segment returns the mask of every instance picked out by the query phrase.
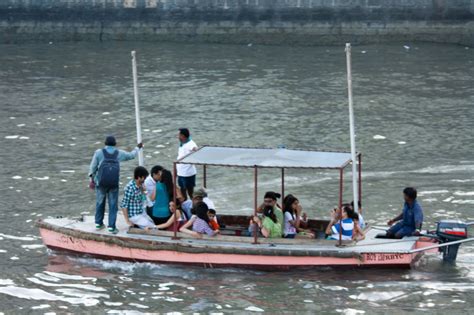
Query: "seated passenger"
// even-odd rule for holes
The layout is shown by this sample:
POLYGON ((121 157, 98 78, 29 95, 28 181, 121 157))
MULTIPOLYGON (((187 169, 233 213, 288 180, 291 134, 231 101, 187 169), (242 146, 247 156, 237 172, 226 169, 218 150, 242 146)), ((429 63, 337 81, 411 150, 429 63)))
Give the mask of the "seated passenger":
POLYGON ((282 237, 283 235, 284 219, 283 212, 281 208, 277 203, 277 199, 281 198, 281 194, 271 191, 269 191, 265 193, 264 198, 264 202, 257 208, 257 212, 262 214, 267 206, 271 206, 279 224, 280 224, 282 230, 281 233, 282 237))
POLYGON ((205 202, 201 202, 197 204, 195 208, 196 212, 196 217, 193 224, 193 231, 202 234, 206 234, 209 236, 214 236, 218 234, 220 230, 214 230, 210 227, 209 222, 210 222, 209 213, 209 209, 205 202))
POLYGON ((302 214, 302 207, 297 198, 291 194, 288 194, 284 199, 283 205, 284 215, 284 238, 293 238, 297 237, 302 238, 314 238, 314 234, 311 232, 306 230, 302 227, 307 227, 307 219, 302 219, 307 217, 305 213, 302 214))
POLYGON ((281 226, 277 219, 277 218, 274 212, 274 207, 270 205, 264 206, 264 216, 262 221, 258 216, 254 216, 252 220, 260 229, 262 235, 266 238, 278 238, 282 236, 281 231, 282 231, 281 226))
POLYGON ((193 197, 191 200, 187 200, 182 203, 182 208, 188 220, 192 217, 191 210, 197 203, 204 201, 207 204, 209 209, 214 209, 215 211, 215 207, 214 204, 212 200, 208 198, 208 194, 204 188, 201 188, 194 192, 193 197))
POLYGON ((220 230, 220 226, 217 219, 216 215, 216 211, 213 209, 209 209, 208 214, 209 220, 209 224, 212 229, 216 231, 216 230, 220 230))
POLYGON ((358 212, 354 207, 354 201, 352 201, 350 205, 353 210, 358 214, 358 224, 361 229, 364 229, 366 225, 365 222, 365 221, 361 213, 362 213, 361 201, 359 199, 358 204, 358 212))
POLYGON ((197 238, 202 238, 202 234, 195 232, 189 229, 190 227, 192 230, 192 227, 197 217, 196 215, 195 208, 193 208, 189 211, 191 212, 191 216, 189 220, 182 226, 179 228, 179 232, 185 233, 197 238))
POLYGON ((150 200, 154 202, 153 208, 151 212, 151 217, 156 225, 162 224, 168 221, 172 214, 170 208, 172 205, 174 189, 173 188, 173 181, 171 173, 169 170, 163 169, 161 172, 160 180, 156 182, 156 187, 154 192, 149 196, 150 200))
POLYGON ((161 230, 165 230, 166 229, 174 232, 175 230, 179 231, 181 227, 185 225, 187 221, 185 215, 184 215, 182 210, 173 203, 175 202, 171 202, 170 205, 170 210, 172 214, 168 221, 162 224, 156 225, 156 228, 161 230), (176 229, 175 226, 175 215, 176 217, 176 229))
POLYGON ((331 219, 326 229, 326 234, 329 235, 327 239, 338 240, 341 238, 343 240, 352 240, 353 233, 354 227, 354 223, 353 219, 349 217, 349 214, 353 213, 352 209, 348 205, 343 206, 341 212, 335 209, 331 211, 331 219), (340 226, 342 222, 342 227, 340 226))
POLYGON ((420 235, 420 233, 423 221, 423 211, 421 205, 416 201, 417 196, 417 192, 415 188, 411 187, 408 187, 403 190, 405 204, 404 205, 402 213, 393 219, 388 221, 389 226, 394 225, 386 232, 386 237, 400 239, 406 236, 420 235), (401 221, 396 224, 392 225, 397 221, 401 221))

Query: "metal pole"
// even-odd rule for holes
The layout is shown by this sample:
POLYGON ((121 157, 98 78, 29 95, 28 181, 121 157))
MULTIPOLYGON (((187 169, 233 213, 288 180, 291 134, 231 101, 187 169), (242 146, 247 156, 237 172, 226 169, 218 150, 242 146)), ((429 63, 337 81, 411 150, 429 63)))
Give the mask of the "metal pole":
POLYGON ((339 244, 337 245, 341 246, 342 244, 342 212, 343 194, 343 184, 344 168, 341 168, 340 171, 340 178, 339 197, 339 208, 341 212, 340 215, 339 226, 340 224, 339 231, 339 244))
MULTIPOLYGON (((258 200, 257 201, 258 195, 258 187, 257 183, 258 179, 258 170, 257 166, 254 166, 254 216, 257 216, 258 200)), ((258 244, 258 226, 256 223, 254 226, 254 244, 258 244)))
POLYGON ((174 225, 174 235, 172 239, 178 239, 177 234, 177 217, 176 212, 178 211, 176 201, 177 203, 177 187, 176 183, 177 173, 177 165, 175 161, 173 164, 173 201, 176 207, 174 218, 173 227, 174 225))
MULTIPOLYGON (((362 206, 362 157, 361 159, 362 154, 360 152, 358 155, 358 192, 359 200, 362 206)), ((359 210, 362 215, 362 207, 360 207, 359 210)))
POLYGON ((207 188, 207 169, 206 165, 203 165, 203 187, 206 188, 207 188))
MULTIPOLYGON (((281 191, 282 201, 284 200, 285 194, 285 170, 283 167, 281 170, 281 191)), ((282 206, 283 208, 283 205, 282 206)))
POLYGON ((353 193, 354 209, 357 213, 359 211, 358 202, 359 197, 357 183, 357 164, 356 155, 355 132, 354 113, 353 108, 352 85, 352 80, 351 57, 351 43, 346 43, 345 53, 346 51, 347 72, 348 94, 349 111, 350 129, 351 158, 352 162, 352 179, 353 193))
MULTIPOLYGON (((137 67, 136 56, 136 52, 132 50, 131 54, 132 58, 132 71, 133 75, 134 95, 135 111, 136 121, 137 143, 142 143, 141 125, 140 116, 139 98, 138 91, 137 67)), ((139 166, 143 166, 144 164, 144 160, 143 149, 139 149, 138 156, 138 160, 139 166)))

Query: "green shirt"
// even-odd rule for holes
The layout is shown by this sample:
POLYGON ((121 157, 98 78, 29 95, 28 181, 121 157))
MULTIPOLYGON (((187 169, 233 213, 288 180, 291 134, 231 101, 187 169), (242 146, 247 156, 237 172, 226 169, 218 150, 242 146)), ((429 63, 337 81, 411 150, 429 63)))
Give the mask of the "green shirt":
POLYGON ((265 217, 262 223, 262 227, 266 229, 269 233, 269 238, 278 238, 282 236, 282 232, 281 225, 280 223, 274 223, 269 217, 265 217))
POLYGON ((281 230, 280 236, 284 234, 284 229, 283 231, 284 225, 284 215, 282 210, 276 206, 274 206, 273 210, 275 215, 276 215, 278 223, 280 224, 281 230))

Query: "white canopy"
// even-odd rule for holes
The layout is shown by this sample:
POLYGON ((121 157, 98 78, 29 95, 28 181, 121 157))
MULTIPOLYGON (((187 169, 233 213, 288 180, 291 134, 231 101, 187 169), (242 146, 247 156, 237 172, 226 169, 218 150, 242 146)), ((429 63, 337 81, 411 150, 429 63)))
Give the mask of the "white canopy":
POLYGON ((205 146, 176 162, 183 164, 208 165, 222 166, 245 167, 272 168, 301 168, 324 169, 341 169, 351 162, 351 154, 343 152, 307 151, 301 150, 277 149, 249 148, 205 146))

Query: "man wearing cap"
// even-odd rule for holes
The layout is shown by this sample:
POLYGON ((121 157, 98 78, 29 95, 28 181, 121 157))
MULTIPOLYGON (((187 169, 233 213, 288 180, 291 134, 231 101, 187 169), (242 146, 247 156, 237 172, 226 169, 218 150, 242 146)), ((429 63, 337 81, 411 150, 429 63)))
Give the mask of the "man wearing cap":
MULTIPOLYGON (((179 185, 182 195, 186 200, 188 195, 190 199, 192 199, 196 180, 196 175, 197 171, 194 165, 184 164, 177 164, 178 185, 179 185)), ((181 128, 178 133, 179 145, 178 155, 177 159, 180 160, 194 151, 196 151, 198 148, 195 142, 191 138, 190 134, 189 129, 185 128, 181 128)))
POLYGON ((99 170, 107 155, 107 159, 118 160, 118 162, 132 160, 137 156, 139 149, 143 147, 143 143, 139 143, 136 148, 130 152, 116 149, 116 140, 114 136, 107 136, 105 140, 105 148, 96 150, 94 154, 90 165, 89 176, 96 192, 96 200, 95 223, 98 230, 105 228, 103 222, 105 211, 106 198, 108 199, 109 207, 109 217, 108 228, 109 232, 114 233, 116 232, 116 220, 118 209, 118 201, 119 187, 101 187, 99 179, 99 170))
POLYGON ((182 210, 184 211, 186 215, 188 220, 190 219, 192 215, 191 210, 197 203, 202 202, 206 203, 206 204, 210 210, 211 209, 216 210, 213 201, 208 198, 208 194, 204 188, 201 188, 194 192, 192 200, 186 200, 181 206, 182 210))

